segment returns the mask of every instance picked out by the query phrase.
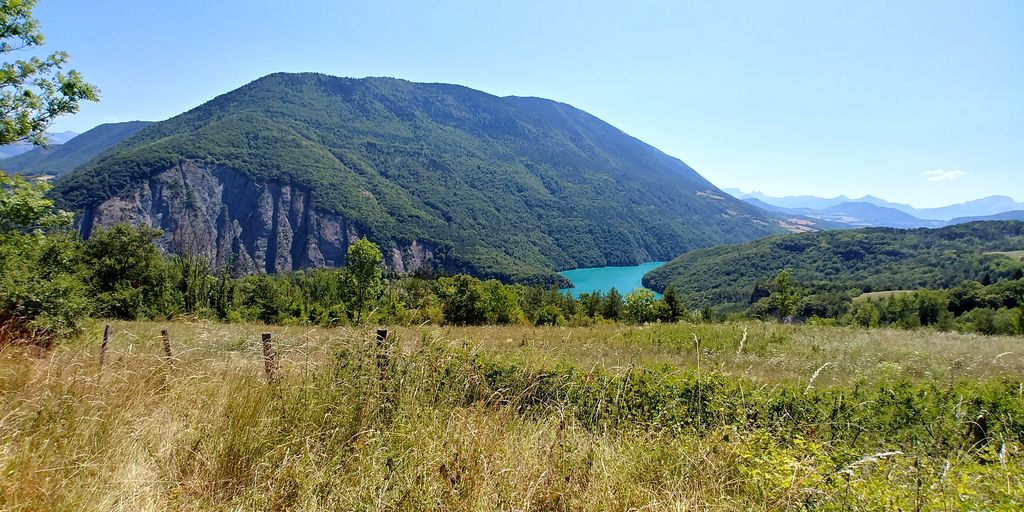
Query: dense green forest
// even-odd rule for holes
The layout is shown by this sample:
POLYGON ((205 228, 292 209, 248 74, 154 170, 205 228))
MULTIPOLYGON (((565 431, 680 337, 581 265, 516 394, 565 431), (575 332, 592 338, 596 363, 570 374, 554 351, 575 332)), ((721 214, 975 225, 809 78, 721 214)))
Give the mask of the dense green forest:
POLYGON ((80 134, 63 144, 47 147, 36 147, 30 151, 0 161, 0 169, 6 172, 37 176, 46 175, 60 176, 67 173, 91 160, 101 153, 117 143, 134 134, 152 123, 145 121, 131 121, 127 122, 103 124, 80 134))
POLYGON ((785 268, 812 295, 827 303, 829 295, 851 298, 865 292, 892 290, 915 290, 925 288, 950 288, 965 280, 976 280, 986 283, 1019 276, 1024 264, 1017 260, 988 252, 1020 250, 1024 247, 1024 223, 1016 221, 970 223, 937 229, 900 230, 884 228, 821 232, 769 237, 743 245, 727 245, 691 251, 648 273, 644 278, 644 285, 656 290, 674 287, 684 302, 698 307, 731 305, 732 310, 742 309, 762 298, 767 282, 785 268))
MULTIPOLYGON (((386 275, 382 269, 383 256, 378 246, 362 238, 349 247, 346 267, 338 269, 315 269, 272 275, 231 276, 227 269, 214 269, 204 257, 187 254, 164 256, 153 242, 161 234, 155 229, 122 225, 94 233, 88 240, 81 240, 71 228, 71 217, 42 196, 47 185, 3 176, 0 210, 0 330, 5 336, 44 343, 75 332, 81 319, 88 316, 122 319, 200 317, 230 322, 335 326, 366 323, 389 324, 544 324, 581 326, 608 321, 636 323, 719 320, 725 317, 670 284, 661 300, 645 288, 622 295, 617 291, 585 293, 576 298, 553 287, 513 285, 466 275, 386 275)), ((834 292, 843 288, 801 279, 802 273, 779 272, 772 281, 757 284, 747 314, 756 318, 804 316, 813 320, 866 325, 931 326, 991 333, 1021 333, 1024 320, 1024 263, 1004 256, 980 256, 985 274, 976 281, 959 281, 951 290, 900 295, 883 301, 854 304, 851 297, 834 292)), ((992 240, 1019 238, 1022 223, 977 223, 929 233, 913 232, 918 237, 953 239, 958 243, 989 241, 989 248, 1005 248, 992 240)), ((820 235, 796 240, 823 239, 820 235)), ((901 273, 887 278, 901 280, 901 273)))
POLYGON ((348 79, 315 74, 275 74, 265 77, 171 119, 150 126, 59 181, 53 197, 68 211, 84 211, 185 160, 233 168, 256 180, 294 184, 310 191, 316 208, 343 216, 379 245, 425 240, 445 255, 444 270, 519 282, 558 281, 557 270, 668 259, 689 249, 725 242, 740 242, 781 231, 772 215, 724 194, 682 162, 569 105, 536 98, 498 97, 456 85, 414 83, 386 78, 348 79))

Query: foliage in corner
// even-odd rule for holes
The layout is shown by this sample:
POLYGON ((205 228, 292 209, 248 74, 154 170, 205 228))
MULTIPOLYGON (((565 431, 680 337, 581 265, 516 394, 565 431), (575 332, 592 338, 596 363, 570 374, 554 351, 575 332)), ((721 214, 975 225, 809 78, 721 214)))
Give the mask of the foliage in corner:
MULTIPOLYGON (((73 70, 61 71, 70 61, 69 53, 58 51, 42 58, 35 56, 3 63, 0 67, 0 145, 28 140, 37 145, 46 145, 46 131, 58 117, 79 112, 79 101, 97 101, 99 92, 96 87, 85 82, 79 72, 73 70)), ((44 40, 37 21, 31 16, 37 0, 6 0, 0 3, 0 56, 6 57, 15 52, 41 46, 44 40)))

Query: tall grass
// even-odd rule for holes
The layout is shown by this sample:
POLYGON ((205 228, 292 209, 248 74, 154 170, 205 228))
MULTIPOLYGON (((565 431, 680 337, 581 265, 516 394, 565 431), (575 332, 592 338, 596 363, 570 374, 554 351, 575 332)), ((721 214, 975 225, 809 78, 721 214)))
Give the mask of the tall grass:
POLYGON ((99 332, 41 355, 10 347, 0 353, 0 509, 13 510, 769 510, 808 507, 826 509, 912 509, 1015 508, 1024 503, 1024 472, 1020 457, 1024 405, 1020 393, 1020 362, 1019 338, 961 338, 872 330, 873 341, 852 330, 751 324, 743 353, 736 354, 744 326, 603 327, 578 330, 551 328, 401 329, 381 353, 368 330, 313 330, 213 324, 170 324, 174 366, 163 359, 158 323, 117 323, 104 369, 98 368, 99 332), (263 374, 259 331, 273 331, 282 378, 269 385, 263 374), (986 414, 986 440, 975 440, 969 424, 986 414), (696 375, 693 333, 700 338, 701 374, 696 375), (826 362, 833 362, 807 386, 809 379, 826 362))

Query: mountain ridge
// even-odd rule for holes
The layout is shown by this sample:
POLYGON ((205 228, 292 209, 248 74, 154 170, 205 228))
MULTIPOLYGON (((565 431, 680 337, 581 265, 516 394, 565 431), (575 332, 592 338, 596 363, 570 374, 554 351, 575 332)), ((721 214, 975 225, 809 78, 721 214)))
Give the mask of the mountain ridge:
POLYGON ((55 144, 48 147, 35 147, 29 151, 0 161, 0 169, 7 172, 39 176, 44 175, 60 176, 91 160, 107 149, 153 123, 146 121, 129 121, 118 123, 104 123, 78 135, 61 144, 55 144))
POLYGON ((413 246, 430 248, 429 263, 443 269, 520 282, 563 282, 554 271, 580 267, 638 263, 670 258, 686 250, 726 241, 742 241, 781 231, 780 218, 726 195, 689 166, 588 113, 563 103, 531 97, 497 96, 453 84, 421 84, 389 78, 350 79, 317 74, 275 73, 219 96, 187 112, 145 128, 58 181, 53 195, 62 207, 83 213, 83 233, 121 219, 163 228, 165 250, 180 250, 183 224, 214 226, 215 240, 202 240, 202 251, 220 265, 243 247, 255 262, 282 261, 256 271, 287 270, 298 261, 317 262, 318 242, 356 237, 366 236, 388 249, 407 255, 413 246), (225 186, 243 184, 263 206, 239 205, 222 194, 225 186), (204 219, 192 219, 181 205, 191 200, 204 219), (251 211, 267 221, 257 227, 238 212, 251 211), (341 235, 323 225, 346 226, 341 235), (222 190, 221 197, 212 197, 209 190, 222 190))
POLYGON ((1024 222, 1009 220, 964 223, 935 229, 924 228, 909 230, 878 227, 765 237, 748 243, 703 248, 685 253, 643 276, 644 285, 662 293, 668 285, 676 287, 682 299, 692 307, 712 306, 726 304, 748 306, 756 284, 769 282, 780 270, 789 269, 795 281, 819 294, 919 289, 924 288, 948 288, 964 280, 976 279, 988 275, 991 279, 1012 277, 1022 266, 1010 258, 986 253, 1024 250, 1024 222))
MULTIPOLYGON (((24 141, 11 144, 0 146, 0 159, 4 159, 19 155, 33 150, 38 147, 29 142, 24 141)), ((80 134, 69 130, 64 132, 47 133, 47 140, 50 145, 57 145, 62 144, 80 134)))
POLYGON ((938 227, 958 223, 963 218, 984 218, 1010 211, 1024 210, 1024 203, 1019 203, 1006 195, 995 195, 937 208, 915 208, 906 204, 892 202, 870 195, 852 199, 844 195, 828 198, 807 195, 778 197, 768 196, 756 191, 747 193, 735 188, 722 189, 740 200, 756 199, 758 203, 772 206, 774 211, 795 212, 814 218, 837 220, 828 215, 839 205, 853 203, 868 203, 888 210, 880 210, 871 214, 860 206, 862 217, 854 219, 848 226, 852 227, 875 226, 908 228, 921 227, 938 227), (897 210, 913 218, 903 218, 896 222, 883 220, 887 217, 898 218, 889 210, 897 210))

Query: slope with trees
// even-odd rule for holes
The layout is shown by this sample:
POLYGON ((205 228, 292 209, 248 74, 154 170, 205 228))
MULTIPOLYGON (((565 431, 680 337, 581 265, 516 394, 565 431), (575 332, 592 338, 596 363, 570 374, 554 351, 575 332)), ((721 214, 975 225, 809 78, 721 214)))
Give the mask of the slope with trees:
POLYGON ((77 136, 62 144, 45 147, 36 147, 30 151, 0 161, 0 170, 10 173, 38 176, 59 176, 67 173, 91 160, 104 151, 141 130, 152 123, 145 121, 130 121, 121 123, 109 123, 100 125, 77 136))
MULTIPOLYGON (((69 332, 86 307, 82 284, 76 277, 73 252, 74 242, 70 214, 53 208, 53 202, 43 197, 46 185, 0 175, 0 343, 16 340, 39 340, 44 345, 52 336, 69 332)), ((4 62, 0 70, 0 145, 24 142, 43 145, 48 130, 57 117, 77 112, 79 101, 97 100, 98 91, 82 79, 78 72, 64 69, 69 60, 68 53, 58 51, 51 54, 4 62)), ((31 15, 36 1, 0 2, 0 57, 9 58, 13 52, 40 47, 44 41, 37 22, 31 15)))
POLYGON ((858 295, 862 292, 951 287, 966 279, 995 280, 1013 277, 1021 266, 1019 261, 985 252, 1018 250, 1024 247, 1024 222, 1015 221, 969 223, 937 229, 900 230, 885 228, 833 231, 769 237, 743 245, 727 245, 691 251, 644 275, 644 285, 658 291, 670 286, 675 287, 685 303, 697 306, 714 306, 728 304, 743 307, 757 301, 757 288, 772 279, 782 270, 790 269, 793 279, 817 294, 837 293, 858 295))
MULTIPOLYGON (((745 241, 781 230, 776 217, 724 194, 686 165, 589 114, 562 103, 536 98, 498 97, 457 85, 413 83, 389 78, 348 79, 314 74, 274 74, 218 97, 186 113, 154 125, 59 181, 56 196, 63 207, 89 215, 105 204, 130 204, 147 189, 164 190, 163 172, 178 177, 186 167, 207 176, 228 171, 242 175, 254 190, 272 183, 290 186, 291 194, 308 193, 311 207, 389 250, 421 242, 434 248, 435 261, 445 270, 516 281, 561 282, 554 270, 584 267, 634 264, 671 257, 685 250, 727 242, 745 241)), ((203 200, 211 189, 201 187, 168 202, 171 212, 192 197, 203 200)), ((181 218, 160 225, 170 246, 177 226, 191 223, 181 218)), ((306 242, 297 238, 277 240, 278 245, 306 242)), ((139 212, 119 210, 119 218, 139 212)), ((305 246, 292 245, 292 252, 301 252, 305 246)), ((153 202, 153 210, 166 207, 153 202)))

